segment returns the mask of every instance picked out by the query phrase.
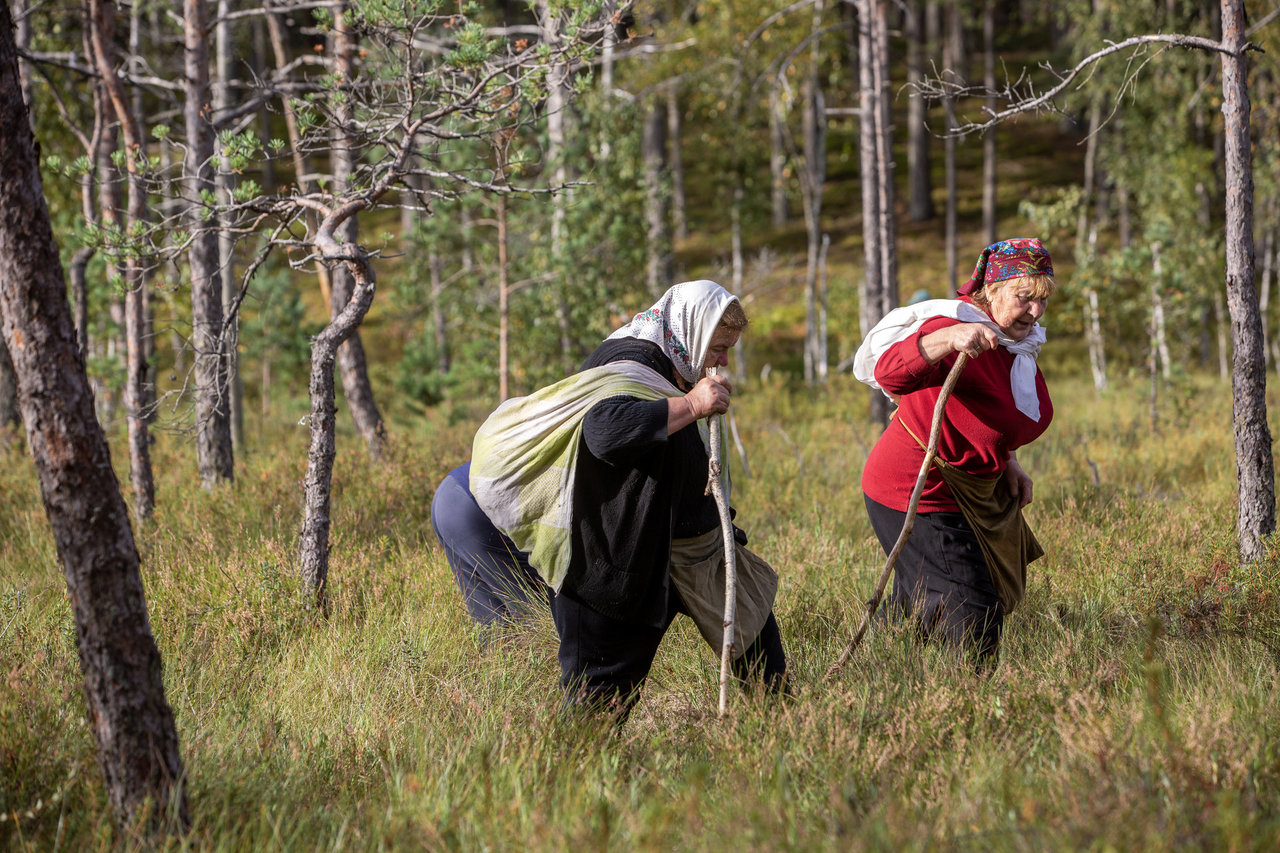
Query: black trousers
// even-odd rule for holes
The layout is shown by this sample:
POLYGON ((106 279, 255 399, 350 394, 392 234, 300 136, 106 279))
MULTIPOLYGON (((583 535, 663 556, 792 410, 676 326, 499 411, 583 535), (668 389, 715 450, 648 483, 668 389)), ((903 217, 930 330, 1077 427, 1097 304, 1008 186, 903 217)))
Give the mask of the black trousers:
MULTIPOLYGON (((662 639, 677 614, 685 612, 676 588, 670 587, 666 618, 661 626, 637 625, 606 617, 565 593, 554 595, 551 604, 552 615, 560 640, 558 658, 562 674, 561 681, 567 704, 593 711, 608 711, 623 721, 638 698, 640 689, 649 672, 662 639)), ((732 663, 734 674, 745 688, 760 682, 768 692, 783 692, 787 687, 785 653, 776 619, 771 612, 761 632, 748 649, 732 663)))
MULTIPOLYGON (((890 614, 908 615, 915 619, 923 638, 940 640, 974 655, 979 664, 993 663, 998 652, 1004 617, 1003 608, 994 587, 976 535, 962 513, 932 512, 916 514, 913 530, 895 564, 892 592, 887 604, 890 614)), ((891 551, 902 529, 906 515, 863 496, 871 523, 886 555, 891 551)))

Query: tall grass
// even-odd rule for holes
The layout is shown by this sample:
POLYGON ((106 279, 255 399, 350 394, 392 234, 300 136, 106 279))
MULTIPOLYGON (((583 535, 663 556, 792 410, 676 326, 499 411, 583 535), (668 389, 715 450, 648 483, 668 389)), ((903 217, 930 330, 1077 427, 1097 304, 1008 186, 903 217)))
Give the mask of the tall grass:
MULTIPOLYGON (((908 628, 880 626, 834 681, 822 678, 848 637, 884 559, 862 510, 859 475, 877 431, 866 419, 866 391, 840 376, 822 391, 756 381, 734 404, 750 471, 733 455, 735 505, 756 549, 782 574, 777 609, 799 691, 787 702, 739 694, 727 722, 715 718, 717 658, 683 619, 668 634, 637 711, 618 734, 560 714, 553 629, 545 615, 501 635, 482 637, 471 627, 428 523, 433 487, 466 453, 474 418, 402 423, 390 462, 370 466, 352 437, 342 436, 335 480, 330 619, 303 612, 294 559, 306 435, 269 429, 229 489, 202 492, 184 440, 162 435, 156 453, 160 500, 155 524, 138 532, 148 597, 185 758, 194 827, 173 849, 753 850, 874 849, 1275 849, 1280 843, 1280 563, 1273 557, 1245 572, 1236 567, 1229 388, 1189 379, 1186 393, 1162 403, 1158 432, 1150 430, 1146 385, 1118 388, 1102 399, 1079 381, 1051 377, 1058 414, 1048 436, 1019 454, 1038 489, 1029 518, 1049 553, 1030 570, 1027 599, 1007 624, 1001 664, 984 678, 937 648, 918 646, 908 628)), ((0 845, 9 849, 101 850, 143 845, 113 829, 87 726, 69 606, 29 460, 12 450, 0 466, 0 845)))

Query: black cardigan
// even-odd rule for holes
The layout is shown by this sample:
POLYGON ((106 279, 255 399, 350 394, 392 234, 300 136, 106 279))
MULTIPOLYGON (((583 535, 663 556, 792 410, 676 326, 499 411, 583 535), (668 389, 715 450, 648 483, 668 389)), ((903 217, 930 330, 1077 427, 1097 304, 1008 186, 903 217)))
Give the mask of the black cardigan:
MULTIPOLYGON (((667 436, 668 400, 648 401, 620 394, 595 404, 586 416, 580 441, 574 492, 573 557, 561 591, 609 618, 657 627, 666 623, 671 539, 702 535, 720 525, 714 499, 704 494, 709 460, 695 424, 667 436)), ((583 369, 627 359, 649 367, 676 384, 676 374, 670 361, 657 344, 631 338, 604 341, 584 362, 583 369)))

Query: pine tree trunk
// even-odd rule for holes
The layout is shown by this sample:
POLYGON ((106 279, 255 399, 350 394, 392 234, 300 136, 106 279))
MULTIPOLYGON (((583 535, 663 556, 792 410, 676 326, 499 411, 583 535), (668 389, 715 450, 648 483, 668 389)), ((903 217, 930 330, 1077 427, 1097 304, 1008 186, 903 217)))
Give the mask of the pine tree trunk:
POLYGON ((680 110, 678 85, 673 83, 666 88, 668 133, 671 182, 671 207, 674 238, 679 241, 687 240, 689 236, 686 189, 681 140, 682 132, 682 115, 680 110))
MULTIPOLYGON (((226 328, 220 346, 224 387, 222 393, 227 403, 232 458, 244 448, 243 384, 239 364, 239 315, 234 315, 238 293, 234 254, 235 242, 224 218, 220 223, 218 238, 220 285, 223 321, 226 328)), ((214 116, 220 115, 230 108, 231 40, 229 15, 232 7, 229 0, 218 0, 214 43, 216 47, 215 76, 212 87, 214 116)), ((224 156, 221 167, 216 170, 217 197, 225 204, 232 203, 230 170, 224 156)), ((263 56, 261 22, 254 22, 255 58, 263 56)), ((271 187, 275 177, 268 170, 272 169, 272 160, 268 158, 263 162, 264 186, 271 187)), ((270 138, 269 127, 262 138, 270 138)))
MULTIPOLYGON (((148 387, 145 332, 147 326, 145 288, 142 259, 134 256, 125 265, 125 326, 127 374, 124 398, 128 423, 128 439, 135 514, 139 520, 150 520, 154 510, 155 492, 150 456, 148 421, 149 392, 148 387)), ((121 225, 127 231, 146 220, 147 200, 136 157, 143 149, 141 131, 127 100, 123 85, 114 70, 116 62, 111 35, 115 7, 107 0, 90 0, 91 22, 96 60, 113 109, 123 131, 127 182, 127 207, 121 225)))
POLYGON ((670 234, 667 222, 667 200, 663 185, 667 167, 665 102, 652 95, 646 104, 642 140, 642 156, 644 168, 646 231, 646 283, 652 298, 658 298, 672 283, 673 272, 671 268, 670 234))
POLYGON ((342 259, 354 287, 344 307, 313 340, 309 388, 311 404, 308 467, 304 483, 305 512, 300 538, 301 577, 311 596, 311 602, 327 613, 326 587, 329 564, 331 481, 336 448, 335 364, 339 348, 356 330, 372 303, 376 289, 376 276, 366 254, 355 244, 338 242, 334 237, 341 225, 326 218, 321 224, 314 242, 326 259, 342 259))
MULTIPOLYGON (((882 168, 879 157, 884 143, 880 133, 881 100, 883 93, 878 66, 878 29, 882 21, 880 14, 880 0, 858 0, 860 115, 859 139, 865 272, 861 310, 861 330, 864 337, 885 314, 884 306, 887 288, 887 278, 884 266, 884 230, 882 226, 882 168)), ((887 423, 890 407, 884 395, 876 389, 870 389, 870 417, 876 422, 887 423)))
MULTIPOLYGON (((944 250, 947 266, 948 295, 955 292, 959 284, 958 253, 958 202, 956 148, 958 140, 949 132, 944 141, 944 161, 946 202, 944 232, 944 250)), ((948 84, 963 85, 963 79, 957 70, 956 44, 958 40, 951 32, 959 28, 959 11, 954 3, 949 3, 944 13, 943 58, 943 75, 948 84)), ((942 100, 945 124, 948 129, 955 127, 956 119, 954 99, 948 89, 942 100)))
MULTIPOLYGON (((382 458, 386 442, 385 426, 376 402, 368 373, 367 360, 357 325, 346 335, 337 350, 337 366, 340 374, 345 400, 357 431, 364 441, 369 455, 376 460, 382 458)), ((348 98, 335 108, 340 123, 334 130, 333 173, 335 188, 338 194, 345 192, 356 167, 353 117, 351 113, 351 101, 348 92, 348 98)), ((338 73, 343 81, 352 81, 355 73, 355 40, 345 16, 346 1, 333 4, 334 21, 334 50, 338 73)), ((330 279, 331 290, 330 317, 333 322, 343 313, 358 287, 351 264, 341 264, 333 267, 330 279)), ((356 245, 358 238, 358 221, 353 215, 340 224, 334 236, 338 243, 356 245)), ((358 312, 361 320, 366 312, 358 312)))
POLYGON ((66 287, 40 180, 33 140, 21 98, 8 4, 0 4, 0 147, 7 165, 0 173, 0 329, 13 357, 28 439, 71 602, 91 727, 109 801, 120 824, 130 831, 145 814, 152 832, 182 831, 189 824, 183 772, 173 715, 165 699, 161 658, 151 633, 136 547, 103 432, 97 422, 84 361, 66 299, 66 287))
MULTIPOLYGON (((552 198, 552 218, 551 241, 552 267, 555 271, 556 313, 560 341, 561 369, 566 374, 572 372, 577 360, 574 343, 569 291, 571 282, 565 271, 571 268, 566 249, 567 237, 567 200, 565 192, 556 192, 552 198)), ((567 136, 572 132, 572 117, 569 112, 570 72, 563 62, 555 62, 548 71, 546 108, 547 138, 546 162, 550 167, 550 184, 563 188, 571 178, 570 165, 565 149, 567 136)), ((561 40, 561 26, 555 11, 545 0, 536 5, 543 43, 554 48, 561 40)))
MULTIPOLYGON (((983 136, 983 245, 991 245, 997 241, 997 152, 997 130, 994 126, 983 136)), ((995 114, 997 105, 995 94, 995 16, 993 0, 986 0, 983 10, 984 60, 984 86, 987 92, 985 103, 988 114, 995 114)))
POLYGON ((1233 53, 1221 55, 1225 141, 1226 207, 1226 295, 1232 322, 1233 354, 1233 417, 1238 483, 1240 562, 1249 565, 1263 556, 1267 538, 1275 529, 1275 504, 1272 438, 1267 422, 1266 377, 1254 266, 1253 209, 1254 199, 1250 131, 1250 104, 1248 91, 1244 8, 1243 0, 1221 0, 1223 45, 1233 53))
POLYGON ((192 341, 194 350, 196 439, 197 461, 202 486, 209 490, 221 482, 233 480, 234 472, 226 366, 221 335, 223 320, 223 302, 218 231, 210 229, 205 198, 217 197, 213 166, 215 136, 209 113, 212 98, 209 75, 209 20, 206 0, 184 0, 185 70, 186 89, 184 110, 187 140, 184 170, 189 207, 187 216, 190 239, 189 259, 192 307, 192 341))
MULTIPOLYGON (((930 152, 932 135, 927 125, 927 105, 922 94, 912 91, 909 96, 908 109, 908 219, 913 222, 927 221, 935 216, 932 192, 931 159, 930 152)), ((931 46, 926 39, 924 21, 924 3, 920 0, 912 0, 907 9, 906 60, 909 83, 919 83, 925 77, 926 57, 931 56, 931 46)))

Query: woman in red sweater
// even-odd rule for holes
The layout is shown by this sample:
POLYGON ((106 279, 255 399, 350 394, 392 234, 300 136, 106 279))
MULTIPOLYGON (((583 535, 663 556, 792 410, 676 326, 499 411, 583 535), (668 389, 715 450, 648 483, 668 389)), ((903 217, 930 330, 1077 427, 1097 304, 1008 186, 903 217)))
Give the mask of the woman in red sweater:
POLYGON ((855 375, 893 398, 900 406, 869 456, 861 482, 872 526, 887 554, 899 536, 924 456, 934 410, 942 384, 960 352, 970 357, 944 410, 935 466, 929 471, 911 536, 897 561, 889 608, 915 616, 924 637, 940 639, 974 653, 978 662, 994 663, 1004 618, 1022 600, 1026 564, 1043 554, 1020 512, 1032 499, 1034 483, 1015 458, 1017 449, 1042 435, 1052 419, 1052 404, 1036 359, 1046 336, 1039 322, 1056 287, 1050 255, 1036 238, 999 241, 983 251, 972 278, 959 289, 958 299, 930 300, 891 311, 866 338, 855 359, 855 375))

